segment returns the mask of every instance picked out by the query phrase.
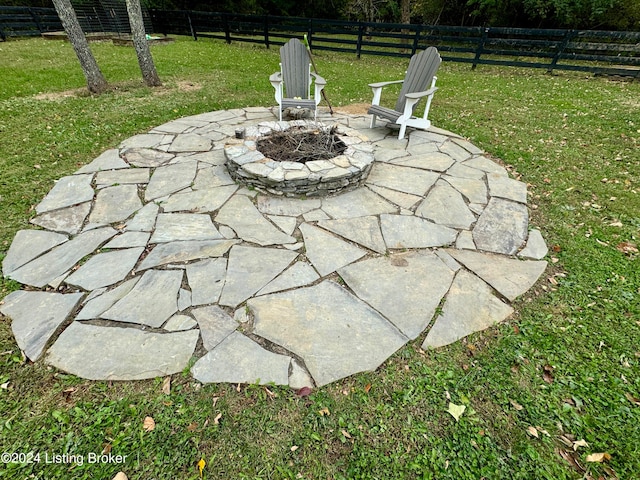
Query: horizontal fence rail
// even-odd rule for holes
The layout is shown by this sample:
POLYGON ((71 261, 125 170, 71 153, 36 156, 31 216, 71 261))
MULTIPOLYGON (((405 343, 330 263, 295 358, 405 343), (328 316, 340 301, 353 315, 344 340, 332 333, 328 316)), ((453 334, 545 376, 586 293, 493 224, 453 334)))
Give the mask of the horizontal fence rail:
MULTIPOLYGON (((472 68, 482 64, 544 69, 550 73, 554 70, 567 70, 640 78, 640 32, 512 28, 498 27, 464 27, 433 25, 354 22, 293 17, 248 15, 191 11, 150 10, 150 15, 154 33, 188 35, 195 39, 208 38, 230 42, 247 42, 261 44, 267 47, 284 45, 290 38, 301 38, 306 34, 312 49, 319 50, 353 53, 359 58, 363 55, 409 57, 419 50, 435 45, 440 52, 443 60, 470 64, 472 68)), ((10 36, 36 35, 45 32, 63 29, 54 10, 19 7, 0 7, 0 35, 3 40, 10 36)))

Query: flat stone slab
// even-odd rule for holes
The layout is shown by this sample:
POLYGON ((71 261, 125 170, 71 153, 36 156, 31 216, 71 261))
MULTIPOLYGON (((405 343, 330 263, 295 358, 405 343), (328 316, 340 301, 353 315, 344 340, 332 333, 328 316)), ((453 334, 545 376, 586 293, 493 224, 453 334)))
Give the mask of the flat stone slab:
POLYGON ((291 263, 299 254, 286 250, 271 248, 260 248, 236 245, 231 249, 229 256, 226 280, 219 302, 220 305, 235 307, 249 298, 266 285, 291 264, 291 263))
POLYGON ((3 275, 6 276, 13 271, 56 246, 68 241, 68 236, 52 232, 35 230, 19 230, 16 235, 5 257, 2 262, 3 275))
POLYGON ((49 211, 71 206, 93 200, 94 194, 94 189, 90 186, 94 175, 88 174, 83 175, 75 175, 64 177, 57 181, 53 188, 47 195, 35 208, 38 214, 49 211))
POLYGON ((215 348, 203 357, 192 367, 191 372, 195 379, 203 383, 216 383, 227 382, 231 383, 288 385, 289 380, 288 373, 291 361, 290 357, 273 353, 263 348, 258 344, 238 332, 234 332, 215 348))
POLYGON ((182 270, 149 270, 144 273, 141 279, 130 292, 100 316, 101 318, 149 326, 158 328, 177 311, 177 297, 182 282, 183 274, 182 270))
POLYGON ((317 385, 321 386, 358 372, 375 370, 381 363, 409 340, 375 310, 333 282, 325 281, 315 286, 251 299, 247 304, 254 316, 255 333, 282 346, 301 357, 317 385))
POLYGON ((69 373, 91 380, 138 380, 170 375, 181 372, 188 364, 195 349, 199 334, 198 329, 194 330, 166 333, 146 332, 133 328, 106 327, 73 322, 62 334, 49 350, 45 359, 46 363, 69 373))
POLYGON ((454 275, 453 271, 434 254, 429 251, 416 251, 404 254, 393 254, 387 257, 380 257, 356 263, 340 269, 338 273, 359 298, 365 301, 395 325, 408 339, 414 339, 423 332, 431 320, 437 307, 449 289, 454 275))
POLYGON ((64 322, 83 296, 83 293, 64 294, 49 292, 23 291, 14 291, 4 299, 4 304, 0 306, 0 312, 12 319, 11 327, 19 347, 31 361, 36 361, 41 355, 45 346, 59 326, 64 322))
POLYGON ((528 217, 528 211, 524 204, 498 198, 492 198, 480 216, 472 232, 474 241, 477 247, 482 250, 509 255, 515 254, 524 244, 527 237, 528 217))
POLYGON ((422 345, 422 349, 436 348, 450 344, 473 333, 486 329, 504 320, 512 314, 514 309, 493 295, 488 285, 477 277, 465 270, 461 270, 457 275, 446 297, 441 315, 437 316, 435 321, 422 345))
POLYGON ((216 222, 224 224, 233 229, 239 237, 248 242, 255 243, 260 245, 291 244, 296 242, 295 238, 286 234, 276 227, 262 215, 251 201, 246 196, 238 195, 229 200, 220 210, 215 218, 216 222))
MULTIPOLYGON (((335 175, 330 184, 337 188, 352 167, 370 170, 365 185, 343 193, 305 199, 268 194, 234 184, 226 165, 225 145, 252 161, 251 143, 237 147, 236 129, 280 128, 270 108, 251 107, 179 118, 128 140, 92 160, 73 175, 61 178, 38 206, 31 222, 45 230, 20 230, 3 260, 3 273, 26 286, 4 298, 0 311, 10 317, 17 342, 29 358, 45 357, 51 365, 84 378, 118 380, 146 378, 179 372, 195 361, 191 374, 201 382, 276 383, 296 388, 320 386, 363 371, 374 370, 408 340, 425 337, 423 348, 437 348, 501 321, 514 310, 508 303, 526 292, 544 272, 548 250, 540 232, 528 224, 526 183, 509 178, 507 169, 458 135, 433 127, 425 131, 410 128, 407 140, 397 141, 397 133, 383 126, 369 129, 369 116, 319 113, 319 117, 351 129, 348 155, 308 163, 309 181, 335 175)), ((304 167, 292 161, 251 166, 266 171, 272 180, 296 182, 304 167)))
POLYGON ((519 260, 493 254, 449 249, 446 251, 459 262, 484 280, 510 301, 514 300, 532 287, 547 267, 547 261, 519 260))

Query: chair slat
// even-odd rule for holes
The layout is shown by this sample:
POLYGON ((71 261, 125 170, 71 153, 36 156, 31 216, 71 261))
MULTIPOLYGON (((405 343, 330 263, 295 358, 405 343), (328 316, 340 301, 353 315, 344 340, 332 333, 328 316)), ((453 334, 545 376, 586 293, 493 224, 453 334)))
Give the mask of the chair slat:
POLYGON ((302 99, 308 99, 310 82, 309 57, 306 47, 299 40, 294 38, 282 47, 280 51, 284 84, 286 93, 285 97, 290 98, 299 97, 302 99))
POLYGON ((432 80, 438 69, 441 62, 440 55, 435 47, 430 47, 413 56, 410 61, 402 88, 399 95, 395 108, 396 111, 403 112, 405 103, 405 95, 408 93, 426 91, 431 85, 432 80))

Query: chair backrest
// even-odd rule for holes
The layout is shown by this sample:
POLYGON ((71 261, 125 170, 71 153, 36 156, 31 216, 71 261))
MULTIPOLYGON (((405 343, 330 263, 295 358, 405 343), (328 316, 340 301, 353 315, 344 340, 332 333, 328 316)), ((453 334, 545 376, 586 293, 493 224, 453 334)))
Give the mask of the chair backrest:
POLYGON ((425 50, 418 53, 412 56, 405 77, 403 85, 396 104, 395 110, 401 112, 404 110, 405 100, 405 94, 426 91, 431 85, 432 80, 436 73, 441 62, 441 57, 435 47, 430 47, 425 50))
POLYGON ((308 52, 304 44, 294 37, 280 49, 281 67, 286 94, 286 98, 290 98, 299 97, 303 99, 309 99, 310 83, 310 60, 308 52))

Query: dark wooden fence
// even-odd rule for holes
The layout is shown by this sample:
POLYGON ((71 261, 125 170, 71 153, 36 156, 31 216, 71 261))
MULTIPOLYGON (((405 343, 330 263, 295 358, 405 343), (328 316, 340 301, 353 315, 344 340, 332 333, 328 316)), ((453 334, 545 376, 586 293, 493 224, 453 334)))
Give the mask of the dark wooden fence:
MULTIPOLYGON (((556 70, 573 70, 608 75, 616 75, 640 78, 640 32, 532 29, 495 27, 461 27, 434 25, 351 22, 291 17, 262 16, 186 11, 150 10, 154 33, 190 35, 196 40, 203 38, 219 39, 228 42, 249 42, 261 44, 267 47, 282 45, 291 38, 306 35, 313 49, 355 54, 359 58, 363 55, 379 55, 401 57, 409 57, 417 51, 433 45, 437 47, 445 61, 468 63, 474 68, 481 64, 513 66, 543 69, 549 72, 556 70)), ((37 35, 44 32, 62 28, 53 9, 33 9, 18 7, 0 7, 0 36, 37 35)))

